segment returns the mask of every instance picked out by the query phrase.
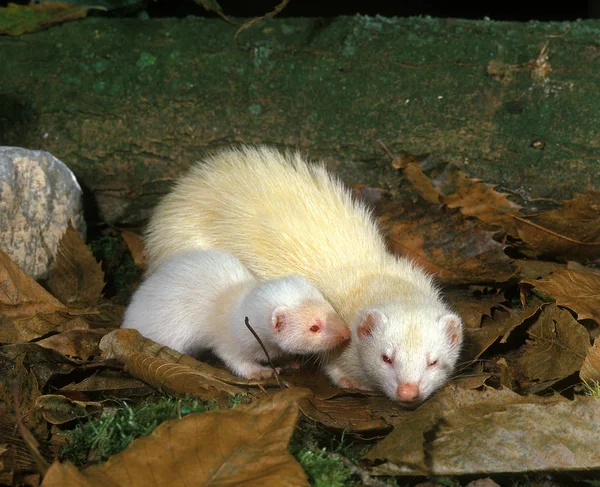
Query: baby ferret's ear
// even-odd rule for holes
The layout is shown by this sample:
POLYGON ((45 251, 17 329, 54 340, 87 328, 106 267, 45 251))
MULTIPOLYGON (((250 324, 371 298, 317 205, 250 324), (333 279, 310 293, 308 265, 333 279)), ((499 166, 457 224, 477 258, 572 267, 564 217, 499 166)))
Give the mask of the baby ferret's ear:
POLYGON ((364 312, 357 327, 357 333, 360 340, 364 339, 372 335, 374 331, 385 323, 386 317, 378 310, 369 310, 364 312))
POLYGON ((441 324, 442 324, 451 344, 454 346, 460 346, 463 340, 463 326, 460 317, 454 314, 448 314, 439 319, 441 324))
POLYGON ((273 312, 271 318, 271 325, 274 332, 278 333, 280 332, 289 325, 292 319, 292 314, 288 307, 282 306, 278 306, 273 312))

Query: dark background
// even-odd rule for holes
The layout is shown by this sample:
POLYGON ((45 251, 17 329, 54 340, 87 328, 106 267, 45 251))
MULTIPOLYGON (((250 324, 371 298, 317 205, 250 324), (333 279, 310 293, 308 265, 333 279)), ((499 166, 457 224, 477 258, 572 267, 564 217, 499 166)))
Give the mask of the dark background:
MULTIPOLYGON (((461 1, 441 0, 291 0, 279 16, 286 17, 331 17, 357 14, 407 17, 405 16, 428 15, 434 17, 455 17, 473 19, 481 19, 488 17, 493 20, 518 21, 538 20, 543 21, 553 21, 600 18, 600 0, 543 1, 537 0, 508 1, 494 0, 461 1)), ((185 17, 189 15, 212 17, 217 14, 206 12, 202 6, 191 0, 69 0, 73 3, 92 5, 104 5, 110 10, 112 15, 121 16, 135 15, 144 9, 151 17, 185 17), (119 8, 128 3, 129 7, 119 8)), ((232 17, 256 17, 273 10, 280 0, 218 0, 225 14, 232 17)), ((11 0, 13 4, 27 4, 29 0, 11 0)), ((9 0, 0 0, 0 6, 6 6, 9 0)))
MULTIPOLYGON (((332 17, 340 15, 353 15, 357 13, 367 15, 400 16, 429 15, 435 17, 457 17, 475 19, 481 19, 487 16, 494 20, 513 20, 517 21, 540 20, 571 20, 600 17, 600 0, 546 1, 533 1, 525 0, 518 2, 491 0, 476 1, 422 0, 299 0, 291 0, 279 16, 300 17, 332 17)), ((206 15, 202 8, 192 0, 149 0, 146 10, 152 16, 171 16, 206 15)), ((218 0, 225 14, 235 17, 249 17, 261 15, 272 10, 280 2, 277 0, 218 0)))

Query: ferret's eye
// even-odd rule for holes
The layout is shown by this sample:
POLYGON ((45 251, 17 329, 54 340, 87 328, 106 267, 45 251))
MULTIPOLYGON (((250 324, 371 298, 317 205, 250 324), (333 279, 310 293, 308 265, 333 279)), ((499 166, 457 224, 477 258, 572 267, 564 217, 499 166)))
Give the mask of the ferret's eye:
POLYGON ((320 327, 318 325, 314 325, 312 326, 311 326, 310 330, 311 332, 315 332, 315 333, 320 331, 320 327))
POLYGON ((392 363, 392 359, 388 356, 384 354, 382 356, 382 360, 386 363, 390 364, 392 363))
POLYGON ((438 362, 438 360, 432 360, 434 361, 430 361, 428 365, 429 367, 433 367, 437 366, 438 362))

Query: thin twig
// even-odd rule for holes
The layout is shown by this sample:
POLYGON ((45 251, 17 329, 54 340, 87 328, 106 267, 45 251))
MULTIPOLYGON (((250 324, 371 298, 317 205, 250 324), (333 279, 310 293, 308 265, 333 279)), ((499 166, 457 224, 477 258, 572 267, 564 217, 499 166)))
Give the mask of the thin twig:
POLYGON ((290 0, 284 0, 279 3, 274 10, 262 16, 256 18, 242 25, 236 32, 234 38, 235 39, 241 31, 248 28, 257 22, 266 19, 273 18, 278 14, 286 7, 290 0))
POLYGON ((280 381, 278 372, 274 366, 266 348, 258 335, 254 330, 249 323, 248 317, 245 317, 245 325, 250 331, 256 339, 263 350, 266 356, 268 362, 270 366, 274 373, 274 375, 279 386, 283 390, 284 388, 280 381))

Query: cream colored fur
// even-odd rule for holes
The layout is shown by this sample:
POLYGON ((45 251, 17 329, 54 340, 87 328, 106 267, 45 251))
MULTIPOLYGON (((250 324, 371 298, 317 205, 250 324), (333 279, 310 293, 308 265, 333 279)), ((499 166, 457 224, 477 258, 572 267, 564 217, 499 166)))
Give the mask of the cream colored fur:
POLYGON ((354 331, 351 346, 325 369, 333 381, 341 385, 383 389, 390 397, 401 400, 400 385, 417 382, 420 400, 430 394, 443 383, 454 368, 462 340, 460 319, 451 313, 441 299, 430 278, 408 261, 392 256, 386 249, 383 237, 368 210, 353 200, 349 191, 321 165, 307 164, 298 153, 284 153, 265 147, 244 147, 216 153, 192 168, 157 208, 151 220, 146 241, 150 274, 169 257, 194 248, 220 248, 232 253, 260 279, 271 279, 293 274, 305 277, 318 288, 354 331), (369 310, 380 311, 371 315, 369 334, 357 335, 369 310), (394 355, 392 371, 382 366, 383 349, 394 355), (436 362, 436 356, 444 363, 444 367, 422 365, 436 362))

